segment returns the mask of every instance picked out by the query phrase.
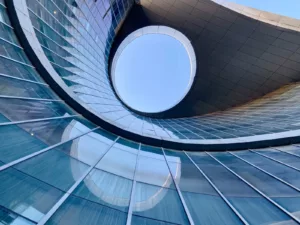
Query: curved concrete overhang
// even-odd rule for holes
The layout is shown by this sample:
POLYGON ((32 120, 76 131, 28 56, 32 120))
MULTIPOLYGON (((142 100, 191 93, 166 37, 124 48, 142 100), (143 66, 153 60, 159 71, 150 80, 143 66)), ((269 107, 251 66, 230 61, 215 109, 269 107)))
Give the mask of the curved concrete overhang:
POLYGON ((167 111, 160 113, 144 114, 142 115, 158 118, 179 118, 197 116, 218 111, 229 109, 259 98, 287 84, 300 80, 300 20, 287 17, 236 4, 226 0, 214 0, 188 1, 174 0, 170 1, 158 0, 140 0, 133 8, 129 16, 118 33, 111 51, 111 60, 121 42, 132 32, 143 27, 153 25, 169 26, 185 34, 191 41, 196 53, 197 63, 197 72, 193 86, 188 94, 178 105, 167 111))
MULTIPOLYGON (((21 44, 29 58, 40 74, 49 84, 53 90, 71 106, 85 117, 98 125, 111 132, 117 134, 126 138, 147 144, 168 148, 192 150, 204 150, 208 151, 221 150, 235 150, 251 148, 263 147, 287 144, 299 142, 300 131, 298 130, 273 134, 258 135, 250 137, 221 139, 215 140, 185 140, 161 139, 149 135, 145 136, 140 134, 134 133, 115 125, 96 115, 95 112, 82 102, 77 97, 72 91, 62 80, 49 62, 42 49, 33 29, 26 4, 26 0, 7 0, 6 2, 9 15, 13 26, 21 44)), ((119 39, 124 35, 124 31, 128 31, 128 27, 126 24, 132 17, 124 24, 124 29, 121 28, 119 39)), ((274 27, 270 26, 269 29, 276 31, 274 27)), ((263 22, 260 26, 266 26, 263 22)), ((206 52, 210 48, 205 48, 206 52)), ((154 21, 147 20, 149 23, 154 21)), ((166 24, 164 25, 173 26, 170 24, 166 24)), ((232 13, 230 10, 226 13, 232 13)), ((203 59, 200 54, 200 60, 203 59)), ((134 11, 132 15, 133 15, 137 12, 134 11)), ((243 20, 247 20, 243 16, 243 20)), ((250 24, 253 22, 251 18, 250 24)), ((289 31, 281 31, 285 33, 289 31)), ((179 17, 178 19, 183 19, 179 17)))

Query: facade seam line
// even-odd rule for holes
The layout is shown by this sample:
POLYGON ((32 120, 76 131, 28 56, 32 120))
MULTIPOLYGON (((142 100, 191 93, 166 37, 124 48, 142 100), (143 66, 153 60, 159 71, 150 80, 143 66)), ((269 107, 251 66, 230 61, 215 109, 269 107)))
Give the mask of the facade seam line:
POLYGON ((208 155, 222 166, 231 173, 238 178, 255 191, 260 195, 270 202, 272 204, 282 211, 284 213, 289 217, 299 224, 300 224, 300 220, 293 215, 280 205, 274 201, 258 189, 250 183, 243 178, 228 167, 216 158, 209 153, 208 152, 204 152, 208 155))
POLYGON ((269 159, 278 163, 285 166, 295 170, 299 172, 300 172, 300 169, 297 168, 287 164, 283 162, 268 156, 258 152, 250 149, 250 151, 259 155, 265 158, 269 159))
POLYGON ((9 78, 23 81, 31 83, 39 84, 40 85, 49 86, 48 84, 40 82, 30 80, 21 78, 8 75, 1 73, 0 74, 1 77, 5 77, 9 78))
POLYGON ((79 185, 90 173, 95 167, 109 151, 119 138, 119 135, 107 149, 105 153, 92 165, 89 168, 72 186, 60 199, 44 216, 38 223, 37 225, 44 225, 59 208, 72 193, 79 185))
POLYGON ((193 164, 204 177, 213 188, 219 195, 230 208, 242 222, 242 223, 246 225, 250 225, 246 220, 238 211, 227 199, 215 185, 210 179, 200 168, 193 160, 185 151, 183 151, 185 154, 193 164))
POLYGON ((78 117, 81 115, 71 115, 67 116, 53 117, 47 118, 35 119, 29 120, 25 120, 13 122, 8 122, 0 123, 0 127, 1 126, 13 125, 26 123, 37 122, 46 121, 60 119, 64 119, 76 117, 78 117))
POLYGON ((195 225, 195 224, 192 217, 190 212, 185 201, 183 197, 180 189, 176 181, 175 180, 175 179, 170 168, 169 163, 167 160, 166 155, 164 149, 165 148, 161 148, 164 156, 164 158, 166 162, 168 169, 173 181, 175 186, 180 199, 186 214, 189 221, 191 225, 195 225))
POLYGON ((133 181, 130 197, 129 207, 127 216, 126 225, 131 225, 132 217, 134 196, 136 185, 136 172, 138 165, 139 156, 140 154, 141 144, 140 142, 138 152, 136 160, 136 163, 133 176, 133 181))
POLYGON ((58 143, 31 154, 18 159, 8 163, 1 166, 0 167, 0 172, 17 164, 27 160, 43 153, 53 149, 59 146, 69 142, 69 141, 73 141, 73 140, 85 135, 94 131, 100 128, 99 126, 88 131, 64 141, 58 143))
POLYGON ((294 157, 300 158, 300 155, 294 154, 296 153, 290 153, 292 152, 282 150, 277 148, 273 148, 283 153, 285 153, 289 155, 296 156, 294 157))
POLYGON ((237 155, 231 152, 227 152, 230 154, 241 160, 249 165, 254 167, 262 172, 266 174, 283 183, 286 185, 287 185, 297 191, 300 192, 300 189, 287 182, 276 176, 257 166, 253 164, 250 162, 249 162, 245 159, 244 159, 237 155))
POLYGON ((38 98, 24 97, 14 96, 0 95, 0 98, 16 99, 31 100, 42 101, 46 101, 59 102, 63 102, 63 100, 59 99, 48 99, 38 98))

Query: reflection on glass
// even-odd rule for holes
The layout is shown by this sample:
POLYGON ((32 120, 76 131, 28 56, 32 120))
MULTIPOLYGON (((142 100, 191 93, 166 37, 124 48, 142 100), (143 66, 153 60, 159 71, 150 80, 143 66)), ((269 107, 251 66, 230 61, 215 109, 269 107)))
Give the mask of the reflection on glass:
POLYGON ((36 223, 31 222, 20 216, 0 206, 0 224, 7 225, 32 225, 36 223))
POLYGON ((69 139, 81 134, 84 132, 91 130, 84 124, 78 119, 68 118, 66 119, 60 119, 38 122, 27 123, 12 125, 0 126, 0 155, 1 161, 7 163, 12 161, 43 149, 47 147, 69 139))
POLYGON ((279 223, 296 224, 288 215, 283 212, 278 208, 233 174, 220 164, 212 158, 204 153, 200 153, 194 154, 194 153, 190 156, 197 164, 203 172, 207 175, 220 191, 245 219, 247 221, 251 224, 266 224, 279 223))
POLYGON ((132 153, 136 154, 138 153, 139 145, 138 143, 127 140, 128 139, 119 138, 115 144, 114 147, 128 151, 132 153))
POLYGON ((54 93, 50 88, 43 85, 41 85, 24 81, 18 80, 11 78, 0 76, 0 95, 12 96, 23 97, 33 98, 52 99, 57 99, 57 97, 54 93))
POLYGON ((173 183, 172 177, 169 171, 169 169, 165 161, 159 160, 152 158, 141 156, 139 156, 138 161, 135 180, 136 179, 138 181, 163 187, 168 188, 175 188, 174 184, 173 183))
POLYGON ((128 210, 131 192, 132 185, 132 181, 128 179, 109 173, 96 169, 94 169, 81 183, 77 189, 75 190, 73 194, 94 202, 127 212, 128 210))
POLYGON ((14 169, 8 169, 0 172, 0 205, 1 205, 17 213, 34 221, 38 222, 53 206, 62 196, 64 193, 40 181, 25 174, 14 169))
POLYGON ((96 166, 96 168, 106 171, 110 173, 130 179, 133 179, 136 163, 137 155, 128 152, 114 147, 112 147, 105 155, 101 160, 96 166))
POLYGON ((147 217, 168 222, 179 224, 189 224, 189 223, 180 199, 176 190, 172 189, 164 188, 152 185, 137 182, 134 195, 133 214, 145 217, 147 217))
POLYGON ((1 117, 0 118, 0 122, 13 122, 27 120, 47 118, 64 116, 67 115, 73 115, 76 113, 63 103, 59 102, 45 101, 36 101, 32 100, 16 99, 0 98, 0 113, 1 117))
POLYGON ((107 207, 94 202, 93 202, 80 198, 71 195, 67 199, 63 204, 47 222, 46 225, 64 225, 68 224, 77 225, 93 225, 97 224, 110 225, 126 225, 127 213, 110 208, 107 207))
POLYGON ((140 224, 147 225, 173 225, 178 223, 171 223, 162 221, 155 219, 153 219, 145 217, 133 215, 132 217, 131 224, 132 225, 142 225, 140 224))
POLYGON ((99 161, 100 158, 104 155, 111 145, 116 137, 116 136, 102 130, 96 130, 92 132, 75 139, 72 141, 65 144, 61 146, 59 146, 59 149, 73 157, 87 164, 92 165, 99 161))
POLYGON ((300 210, 300 193, 294 189, 283 183, 279 181, 267 174, 260 171, 260 170, 253 167, 232 155, 228 153, 215 153, 214 156, 227 166, 238 174, 273 200, 286 209, 290 212, 295 214, 295 216, 300 218, 297 214, 300 210))
POLYGON ((66 191, 87 171, 89 167, 85 164, 82 163, 59 151, 55 150, 51 150, 49 151, 16 165, 15 168, 27 174, 54 186, 65 191, 66 191))
POLYGON ((149 157, 158 159, 163 160, 164 160, 164 156, 161 148, 154 147, 145 145, 141 145, 140 154, 140 155, 149 157))
POLYGON ((299 157, 287 154, 288 153, 283 152, 273 149, 259 149, 261 150, 256 150, 257 152, 267 156, 267 157, 271 157, 269 158, 277 160, 280 162, 284 162, 283 163, 288 165, 291 166, 296 167, 294 168, 300 169, 299 157))
POLYGON ((222 224, 226 225, 237 224, 243 224, 236 215, 219 195, 202 174, 198 169, 183 152, 175 151, 165 151, 169 166, 171 169, 174 178, 177 183, 191 215, 195 224, 222 224))
POLYGON ((235 154, 246 160, 251 163, 260 168, 289 183, 293 185, 298 188, 300 188, 300 172, 298 171, 283 165, 272 160, 264 157, 255 153, 248 151, 242 151, 240 152, 236 152, 235 154))

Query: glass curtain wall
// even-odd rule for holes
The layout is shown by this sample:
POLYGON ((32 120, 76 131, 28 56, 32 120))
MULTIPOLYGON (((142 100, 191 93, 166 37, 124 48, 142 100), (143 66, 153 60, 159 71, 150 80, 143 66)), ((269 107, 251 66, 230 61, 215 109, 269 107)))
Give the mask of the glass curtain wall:
MULTIPOLYGON (((298 224, 300 220, 299 212, 300 198, 300 147, 296 145, 273 148, 231 152, 205 153, 192 153, 152 147, 130 141, 105 131, 83 118, 60 99, 41 78, 35 68, 27 58, 15 35, 7 15, 4 1, 0 1, 0 38, 2 42, 0 56, 1 79, 0 98, 0 133, 0 224, 11 225, 54 224, 61 225, 104 224, 108 225, 129 224, 158 224, 162 225, 177 224, 202 224, 206 225, 233 224, 298 224)), ((69 2, 57 1, 65 4, 69 2)))
MULTIPOLYGON (((77 96, 80 100, 93 109, 97 115, 115 125, 134 133, 155 138, 176 141, 187 140, 194 141, 224 139, 244 137, 292 131, 300 129, 300 123, 296 116, 300 113, 299 102, 299 84, 288 85, 281 89, 245 105, 224 111, 198 117, 171 119, 154 119, 139 115, 129 110, 118 100, 113 91, 109 81, 108 61, 110 51, 114 38, 133 4, 133 0, 53 0, 26 0, 32 24, 36 35, 46 55, 56 72, 77 96)), ((142 35, 137 32, 136 36, 142 35)))

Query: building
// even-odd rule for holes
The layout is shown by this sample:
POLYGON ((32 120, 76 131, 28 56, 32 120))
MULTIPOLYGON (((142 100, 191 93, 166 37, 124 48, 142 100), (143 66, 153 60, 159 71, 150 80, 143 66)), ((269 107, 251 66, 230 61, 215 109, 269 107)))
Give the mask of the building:
POLYGON ((0 224, 22 225, 29 224, 114 225, 125 224, 144 225, 199 224, 203 225, 264 224, 300 224, 300 123, 299 119, 300 71, 300 20, 294 19, 223 1, 209 0, 0 0, 0 86, 1 118, 0 125, 0 224), (194 47, 195 59, 194 81, 188 94, 180 103, 165 112, 150 114, 133 111, 121 102, 112 86, 110 72, 113 67, 113 59, 125 38, 134 31, 138 37, 148 25, 155 31, 171 32, 167 27, 175 29, 185 35, 194 47))

